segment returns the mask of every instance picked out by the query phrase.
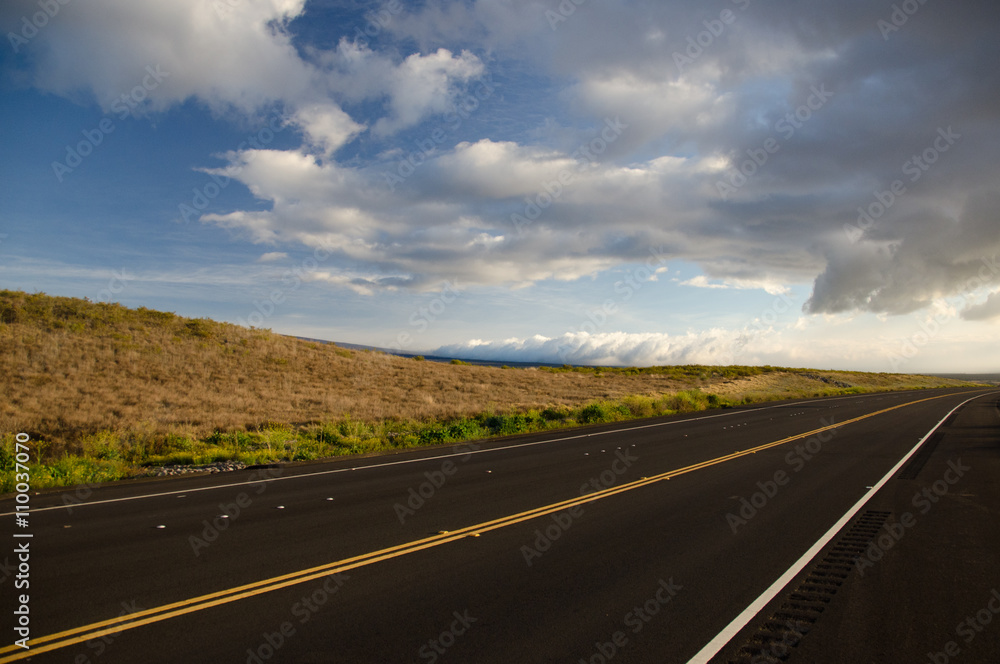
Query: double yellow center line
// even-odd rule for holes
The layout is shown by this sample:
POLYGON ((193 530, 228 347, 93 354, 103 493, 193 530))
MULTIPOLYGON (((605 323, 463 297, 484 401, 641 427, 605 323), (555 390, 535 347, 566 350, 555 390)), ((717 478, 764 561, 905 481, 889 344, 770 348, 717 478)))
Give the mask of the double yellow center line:
POLYGON ((283 575, 94 623, 30 640, 30 649, 25 650, 15 645, 0 648, 0 655, 14 654, 0 658, 0 663, 13 662, 35 655, 54 650, 231 602, 259 595, 445 544, 592 502, 745 456, 880 415, 904 407, 951 395, 942 395, 905 403, 751 448, 571 499, 512 515, 388 548, 283 575))

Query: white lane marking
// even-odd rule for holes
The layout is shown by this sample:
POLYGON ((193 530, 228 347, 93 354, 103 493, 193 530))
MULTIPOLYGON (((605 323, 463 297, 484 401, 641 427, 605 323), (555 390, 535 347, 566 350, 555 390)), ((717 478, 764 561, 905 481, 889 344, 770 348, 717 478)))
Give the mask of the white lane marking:
POLYGON ((783 590, 785 586, 807 566, 812 560, 889 480, 941 426, 953 413, 970 401, 990 395, 984 394, 967 399, 950 411, 875 485, 784 573, 767 589, 693 657, 686 664, 707 664, 733 638, 773 599, 783 590))
MULTIPOLYGON (((151 498, 219 489, 297 479, 353 471, 360 469, 372 469, 477 454, 510 450, 577 439, 592 436, 624 433, 643 429, 674 425, 703 420, 746 414, 746 410, 736 410, 731 412, 686 419, 628 427, 624 429, 613 429, 608 431, 575 435, 532 442, 496 447, 480 450, 468 451, 353 467, 278 477, 261 479, 202 487, 86 502, 76 502, 33 509, 28 512, 33 513, 58 509, 77 508, 86 506, 151 498)), ((848 399, 868 399, 871 395, 850 395, 815 400, 811 403, 827 402, 848 399)), ((802 405, 802 401, 783 404, 753 408, 751 412, 802 405)), ((15 511, 1 514, 0 516, 15 515, 15 511)), ((468 441, 454 445, 466 445, 477 441, 468 441)), ((69 493, 73 489, 69 487, 65 493, 69 493)), ((901 397, 907 393, 898 393, 901 397)))

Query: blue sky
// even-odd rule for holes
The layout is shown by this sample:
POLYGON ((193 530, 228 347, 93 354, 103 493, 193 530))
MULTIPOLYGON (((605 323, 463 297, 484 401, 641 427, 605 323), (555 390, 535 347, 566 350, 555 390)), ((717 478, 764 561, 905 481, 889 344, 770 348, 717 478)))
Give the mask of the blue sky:
POLYGON ((758 363, 883 371, 1000 371, 1000 266, 998 86, 995 6, 985 2, 907 4, 818 2, 557 0, 359 2, 335 0, 17 1, 0 7, 4 43, 0 49, 0 287, 158 308, 331 340, 495 359, 609 364, 758 363))

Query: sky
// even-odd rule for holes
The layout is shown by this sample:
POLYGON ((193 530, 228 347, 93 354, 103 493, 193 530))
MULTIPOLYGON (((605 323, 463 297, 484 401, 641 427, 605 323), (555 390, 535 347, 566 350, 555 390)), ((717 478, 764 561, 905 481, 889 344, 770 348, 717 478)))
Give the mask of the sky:
POLYGON ((307 337, 478 359, 608 365, 755 364, 894 372, 998 372, 1000 327, 1000 4, 984 1, 542 0, 170 0, 5 0, 0 12, 0 287, 161 309, 307 337))

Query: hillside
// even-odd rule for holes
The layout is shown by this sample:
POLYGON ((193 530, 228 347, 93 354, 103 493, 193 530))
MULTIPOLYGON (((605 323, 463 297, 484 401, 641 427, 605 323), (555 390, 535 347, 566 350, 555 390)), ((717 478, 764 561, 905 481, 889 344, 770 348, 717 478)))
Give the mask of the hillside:
POLYGON ((435 363, 296 339, 260 330, 140 308, 12 291, 0 291, 0 424, 6 451, 16 431, 24 431, 40 442, 46 469, 38 471, 53 484, 128 476, 141 464, 200 463, 232 458, 247 462, 312 458, 651 415, 763 400, 861 391, 962 385, 961 381, 932 377, 756 367, 700 367, 519 369, 435 363))

